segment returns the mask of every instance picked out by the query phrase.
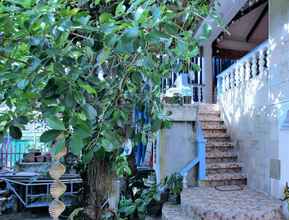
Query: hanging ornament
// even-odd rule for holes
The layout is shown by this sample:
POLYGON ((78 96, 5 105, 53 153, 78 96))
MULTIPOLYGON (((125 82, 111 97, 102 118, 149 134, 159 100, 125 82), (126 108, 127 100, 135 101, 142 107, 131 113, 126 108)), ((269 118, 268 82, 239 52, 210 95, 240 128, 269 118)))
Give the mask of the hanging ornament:
POLYGON ((65 156, 67 152, 67 148, 63 148, 65 149, 59 153, 55 155, 55 160, 52 164, 49 170, 49 173, 52 179, 54 179, 54 180, 50 188, 50 192, 54 200, 50 203, 49 208, 49 213, 53 220, 58 220, 60 215, 62 214, 65 209, 65 204, 61 201, 59 200, 60 196, 64 194, 67 188, 65 184, 61 182, 60 178, 65 174, 66 168, 60 161, 61 157, 65 156))

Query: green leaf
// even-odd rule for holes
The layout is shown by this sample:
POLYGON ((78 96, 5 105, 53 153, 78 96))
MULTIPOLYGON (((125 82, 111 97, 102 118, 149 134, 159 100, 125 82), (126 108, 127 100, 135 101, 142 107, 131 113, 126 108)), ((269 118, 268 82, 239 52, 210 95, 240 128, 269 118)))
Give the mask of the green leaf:
POLYGON ((32 6, 35 2, 35 0, 14 0, 15 3, 20 5, 24 8, 31 8, 32 6))
POLYGON ((94 3, 96 6, 100 4, 101 0, 95 0, 94 3))
POLYGON ((82 138, 86 138, 90 137, 91 133, 92 132, 90 127, 88 127, 90 126, 84 123, 80 123, 82 124, 78 124, 74 129, 75 129, 75 134, 76 134, 82 138))
POLYGON ((137 21, 140 20, 145 11, 143 7, 139 6, 141 7, 138 7, 135 13, 134 19, 137 21))
POLYGON ((124 4, 123 3, 125 2, 122 2, 124 1, 120 2, 116 8, 115 14, 116 16, 120 16, 124 14, 126 10, 126 8, 124 4))
POLYGON ((80 83, 78 83, 81 88, 85 89, 87 93, 92 94, 96 94, 96 92, 95 88, 94 88, 87 83, 80 81, 78 82, 80 83))
POLYGON ((9 133, 11 137, 18 140, 19 138, 20 140, 22 136, 22 132, 20 128, 15 126, 10 126, 9 129, 9 133))
POLYGON ((56 144, 53 148, 54 155, 55 154, 57 154, 61 152, 61 150, 62 152, 65 146, 65 139, 61 139, 59 140, 58 140, 56 144))
POLYGON ((101 24, 107 23, 113 20, 112 15, 109 13, 105 12, 103 13, 99 16, 99 20, 101 24))
POLYGON ((139 31, 138 27, 133 27, 128 29, 124 32, 128 38, 134 38, 138 37, 139 31))
POLYGON ((46 120, 48 124, 49 127, 56 130, 65 130, 65 127, 62 121, 58 118, 54 116, 51 116, 46 119, 46 120))
POLYGON ((131 205, 129 206, 120 208, 119 211, 120 213, 124 213, 126 216, 130 216, 131 215, 135 212, 136 208, 136 206, 135 205, 131 205))
POLYGON ((104 148, 106 152, 112 152, 114 150, 115 146, 107 139, 104 138, 101 140, 101 144, 103 148, 104 148))
POLYGON ((58 130, 52 130, 54 129, 46 131, 40 136, 40 142, 46 143, 52 141, 56 139, 56 137, 60 135, 62 131, 58 130))
POLYGON ((24 80, 20 80, 17 84, 17 87, 20 89, 24 90, 27 86, 29 84, 29 80, 23 79, 24 80))
POLYGON ((78 156, 81 154, 81 150, 82 150, 84 146, 82 138, 78 135, 77 134, 73 134, 70 139, 70 148, 72 153, 78 156))
POLYGON ((83 107, 83 109, 86 115, 90 122, 91 121, 93 124, 96 121, 97 113, 96 109, 91 105, 87 103, 87 105, 86 103, 83 107))
POLYGON ((99 65, 103 64, 108 58, 110 54, 110 49, 106 48, 104 48, 97 57, 97 61, 99 65))

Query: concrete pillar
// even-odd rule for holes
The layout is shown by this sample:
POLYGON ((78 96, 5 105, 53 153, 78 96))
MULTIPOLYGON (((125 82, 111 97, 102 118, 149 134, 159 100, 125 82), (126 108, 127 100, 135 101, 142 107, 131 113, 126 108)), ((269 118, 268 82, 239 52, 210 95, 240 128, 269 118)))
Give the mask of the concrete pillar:
POLYGON ((202 69, 202 74, 203 84, 205 84, 205 88, 203 90, 203 95, 205 104, 206 103, 212 103, 213 101, 213 76, 212 57, 212 46, 211 44, 207 44, 203 46, 203 50, 202 69))

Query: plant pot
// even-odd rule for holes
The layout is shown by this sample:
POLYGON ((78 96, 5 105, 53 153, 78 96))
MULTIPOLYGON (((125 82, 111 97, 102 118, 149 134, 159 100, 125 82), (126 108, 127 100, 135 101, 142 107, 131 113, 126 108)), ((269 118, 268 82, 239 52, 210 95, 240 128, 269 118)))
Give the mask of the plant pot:
POLYGON ((148 212, 147 215, 148 213, 148 215, 153 217, 157 217, 161 216, 162 204, 163 203, 153 200, 148 204, 147 208, 148 212))
POLYGON ((161 203, 164 203, 168 201, 169 199, 169 194, 170 196, 169 190, 165 190, 163 191, 162 191, 160 195, 160 199, 161 203))
POLYGON ((173 205, 177 205, 181 204, 181 199, 180 194, 175 195, 177 194, 170 194, 168 201, 169 203, 173 205))

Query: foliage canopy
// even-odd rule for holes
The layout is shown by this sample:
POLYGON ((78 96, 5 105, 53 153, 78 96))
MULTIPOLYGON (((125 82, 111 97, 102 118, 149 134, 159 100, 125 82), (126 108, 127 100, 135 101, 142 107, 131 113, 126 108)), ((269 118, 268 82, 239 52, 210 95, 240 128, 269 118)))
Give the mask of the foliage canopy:
POLYGON ((181 60, 184 65, 199 54, 198 43, 207 38, 211 30, 209 24, 204 28, 203 35, 198 39, 193 38, 193 31, 199 20, 209 14, 216 19, 215 9, 209 11, 207 3, 202 0, 181 1, 177 0, 87 0, 77 1, 55 0, 1 0, 0 8, 0 103, 9 109, 0 115, 0 130, 2 135, 9 130, 11 136, 21 139, 21 130, 25 124, 34 120, 45 120, 50 129, 41 136, 41 140, 48 143, 57 140, 54 150, 59 153, 67 145, 74 154, 80 155, 82 151, 84 161, 89 162, 94 155, 109 152, 117 162, 124 164, 123 158, 119 158, 123 143, 130 137, 135 144, 145 139, 146 135, 158 130, 164 125, 160 97, 160 79, 171 72, 180 70, 184 67, 175 65, 181 60), (150 117, 149 123, 133 120, 132 112, 135 107, 144 112, 150 117), (134 132, 137 125, 139 132, 134 132))

